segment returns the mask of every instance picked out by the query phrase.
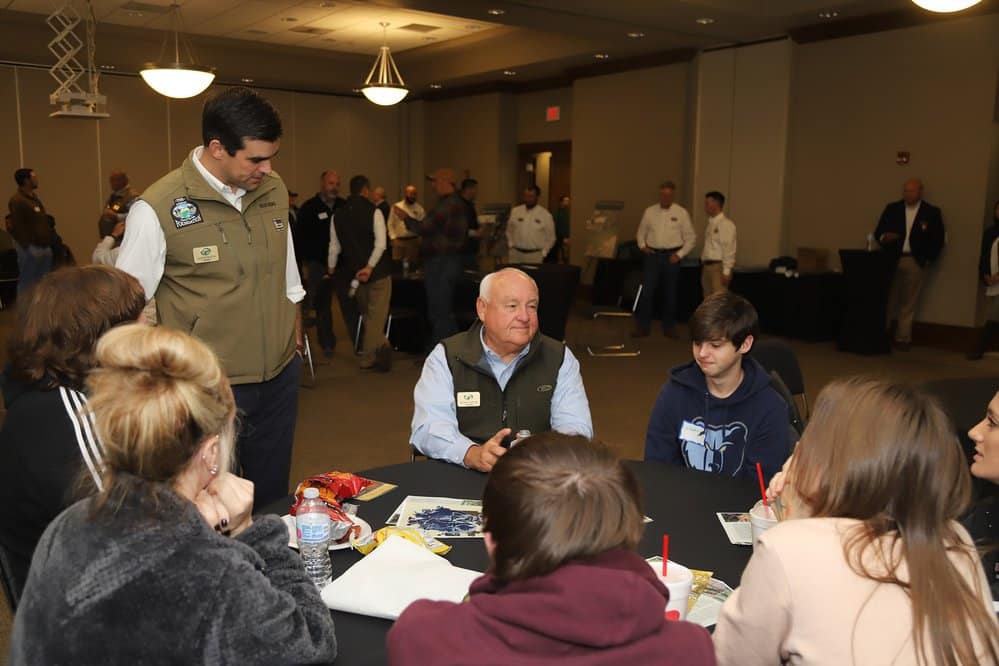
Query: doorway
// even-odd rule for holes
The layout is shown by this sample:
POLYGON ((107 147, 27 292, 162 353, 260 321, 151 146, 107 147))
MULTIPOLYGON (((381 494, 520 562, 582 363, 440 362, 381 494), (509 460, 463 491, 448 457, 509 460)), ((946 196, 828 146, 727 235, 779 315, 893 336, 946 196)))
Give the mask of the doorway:
POLYGON ((537 185, 541 190, 541 202, 549 211, 554 213, 562 196, 570 195, 572 141, 563 141, 559 142, 518 144, 517 177, 517 200, 528 186, 537 185))

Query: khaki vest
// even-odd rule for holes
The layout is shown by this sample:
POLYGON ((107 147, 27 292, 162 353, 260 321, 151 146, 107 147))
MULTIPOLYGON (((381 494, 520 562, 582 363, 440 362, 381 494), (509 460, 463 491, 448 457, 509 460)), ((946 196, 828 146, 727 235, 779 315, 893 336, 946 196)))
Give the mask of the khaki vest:
POLYGON ((278 375, 295 353, 294 325, 297 307, 286 296, 287 244, 289 240, 288 197, 286 187, 278 175, 268 174, 257 189, 243 195, 241 214, 207 183, 188 156, 181 167, 163 177, 144 192, 141 198, 155 210, 166 240, 165 270, 155 295, 159 323, 196 335, 215 349, 232 384, 258 383, 278 375))
POLYGON ((495 435, 501 428, 510 427, 515 433, 524 428, 535 434, 551 430, 551 404, 565 351, 564 344, 539 333, 532 340, 528 354, 521 360, 507 384, 505 390, 501 390, 488 365, 480 337, 481 324, 477 323, 467 330, 443 341, 456 395, 456 408, 459 431, 474 442, 481 444, 495 435), (459 406, 464 402, 476 402, 475 398, 468 400, 461 399, 461 393, 478 393, 478 406, 459 406))

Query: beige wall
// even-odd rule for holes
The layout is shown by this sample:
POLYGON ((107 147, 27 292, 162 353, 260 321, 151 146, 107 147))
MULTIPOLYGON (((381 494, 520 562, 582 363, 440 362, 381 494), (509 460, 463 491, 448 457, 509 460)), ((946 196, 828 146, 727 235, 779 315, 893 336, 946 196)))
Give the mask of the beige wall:
MULTIPOLYGON (((109 191, 107 175, 114 167, 128 170, 133 187, 140 190, 183 161, 191 149, 201 143, 201 107, 206 94, 190 100, 169 100, 152 92, 138 77, 102 76, 101 89, 108 96, 109 120, 51 119, 48 96, 55 86, 46 70, 0 66, 0 121, 11 130, 0 135, 0 176, 7 174, 9 193, 15 188, 10 174, 22 164, 36 169, 40 179, 39 196, 56 219, 58 230, 81 263, 87 263, 98 239, 96 223, 109 191), (22 124, 17 124, 18 96, 22 124), (23 144, 23 161, 19 155, 18 140, 23 144)), ((357 98, 261 90, 282 114, 284 134, 275 167, 291 189, 299 191, 303 200, 316 192, 319 173, 330 166, 342 172, 344 192, 350 176, 361 172, 392 194, 399 191, 407 175, 409 142, 401 108, 384 109, 357 98)))
POLYGON ((701 54, 693 64, 697 79, 693 172, 694 188, 691 211, 701 247, 706 223, 702 195, 716 188, 726 194, 726 212, 736 223, 739 232, 737 262, 741 266, 763 266, 780 253, 783 232, 789 95, 792 49, 790 39, 746 47, 720 50, 701 54))
POLYGON ((943 208, 949 243, 928 280, 916 319, 943 324, 972 325, 976 317, 976 264, 986 202, 999 51, 999 16, 991 15, 896 31, 796 46, 792 91, 792 115, 788 177, 789 247, 861 247, 886 203, 899 198, 903 179, 919 175, 926 183, 925 199, 943 208), (910 150, 911 164, 901 167, 894 163, 897 150, 910 150))
POLYGON ((573 87, 572 116, 572 189, 573 199, 572 222, 572 260, 576 263, 584 263, 585 237, 584 221, 591 215, 595 201, 602 199, 618 199, 625 201, 625 208, 619 215, 619 240, 633 240, 644 208, 657 201, 659 182, 668 178, 675 180, 682 192, 685 187, 685 137, 688 121, 686 97, 688 65, 684 63, 578 80, 573 87))
POLYGON ((573 91, 570 87, 520 94, 516 96, 517 110, 517 143, 532 143, 566 141, 572 139, 572 103, 573 91), (546 122, 546 109, 551 106, 560 106, 560 121, 546 122))
MULTIPOLYGON (((459 180, 467 175, 479 181, 478 203, 509 201, 515 195, 516 125, 513 96, 505 93, 492 93, 426 103, 425 114, 426 139, 424 163, 428 171, 440 167, 451 167, 457 171, 459 180)), ((432 201, 432 196, 426 195, 425 200, 432 201)))

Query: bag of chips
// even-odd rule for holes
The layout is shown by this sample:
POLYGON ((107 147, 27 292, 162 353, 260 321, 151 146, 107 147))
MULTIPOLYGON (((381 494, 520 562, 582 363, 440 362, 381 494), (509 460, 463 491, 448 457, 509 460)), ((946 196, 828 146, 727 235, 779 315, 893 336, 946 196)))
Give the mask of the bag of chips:
MULTIPOLYGON (((342 541, 351 529, 356 527, 353 521, 341 506, 340 501, 356 496, 361 490, 374 483, 370 480, 347 472, 332 471, 307 478, 298 485, 295 492, 295 501, 289 512, 293 516, 297 515, 297 510, 304 498, 305 488, 314 487, 319 490, 319 497, 325 504, 331 520, 331 538, 335 541, 342 541)), ((359 528, 353 531, 359 532, 359 528)))
POLYGON ((423 531, 415 528, 387 526, 361 539, 350 542, 353 548, 364 555, 371 552, 392 535, 396 535, 425 548, 438 555, 443 555, 450 551, 452 547, 427 534, 423 531))

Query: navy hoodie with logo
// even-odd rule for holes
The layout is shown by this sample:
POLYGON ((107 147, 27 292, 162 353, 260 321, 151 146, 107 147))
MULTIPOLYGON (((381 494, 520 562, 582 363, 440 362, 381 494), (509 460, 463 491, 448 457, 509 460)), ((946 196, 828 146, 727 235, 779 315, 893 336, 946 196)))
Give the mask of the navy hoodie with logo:
POLYGON ((685 466, 698 470, 735 477, 756 477, 755 465, 759 461, 767 480, 779 470, 790 453, 788 405, 770 384, 770 377, 759 363, 750 357, 744 357, 742 363, 744 378, 737 390, 727 398, 721 399, 710 394, 703 373, 694 361, 671 369, 669 382, 663 386, 653 408, 646 435, 645 459, 685 466))

